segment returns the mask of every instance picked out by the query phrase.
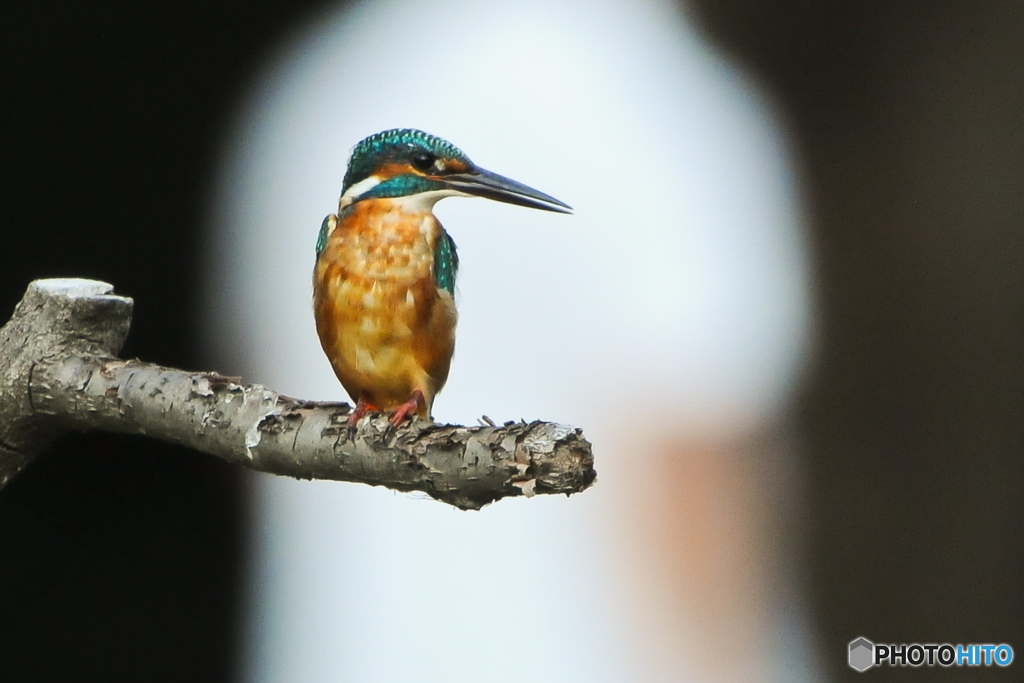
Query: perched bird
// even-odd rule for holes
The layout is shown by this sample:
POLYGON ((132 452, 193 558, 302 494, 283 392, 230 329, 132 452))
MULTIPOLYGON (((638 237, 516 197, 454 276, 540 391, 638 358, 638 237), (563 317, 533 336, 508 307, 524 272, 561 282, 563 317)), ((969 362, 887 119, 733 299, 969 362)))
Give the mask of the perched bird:
POLYGON ((455 243, 431 212, 441 198, 453 196, 477 196, 549 211, 572 213, 569 205, 534 189, 476 166, 463 152, 445 140, 415 129, 393 129, 374 134, 355 145, 345 176, 337 214, 325 217, 317 240, 314 276, 314 314, 320 342, 341 384, 357 404, 348 421, 352 427, 370 410, 389 411, 395 428, 412 414, 429 420, 434 399, 447 380, 454 347, 457 316, 453 293, 459 263, 455 243))

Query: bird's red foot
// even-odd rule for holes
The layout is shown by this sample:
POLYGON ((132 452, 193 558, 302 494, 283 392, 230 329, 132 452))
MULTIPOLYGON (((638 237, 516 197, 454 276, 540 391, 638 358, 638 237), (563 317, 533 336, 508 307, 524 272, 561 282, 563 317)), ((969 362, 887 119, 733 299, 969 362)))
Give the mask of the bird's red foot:
POLYGON ((398 406, 392 413, 389 421, 391 429, 397 429, 407 418, 414 417, 421 407, 426 405, 424 394, 416 388, 411 394, 408 400, 398 406))
POLYGON ((350 431, 355 430, 359 421, 368 413, 376 408, 363 399, 361 397, 357 402, 356 406, 350 414, 347 420, 347 424, 350 431))

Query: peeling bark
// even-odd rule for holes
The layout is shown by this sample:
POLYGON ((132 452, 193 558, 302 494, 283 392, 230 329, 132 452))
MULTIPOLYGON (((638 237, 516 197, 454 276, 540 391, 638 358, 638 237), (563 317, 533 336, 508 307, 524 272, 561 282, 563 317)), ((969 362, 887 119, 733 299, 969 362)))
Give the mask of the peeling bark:
POLYGON ((132 299, 113 295, 111 285, 87 280, 46 280, 33 282, 8 323, 0 331, 0 488, 16 475, 55 437, 69 429, 98 430, 142 435, 183 445, 259 471, 307 479, 330 479, 378 485, 401 491, 419 491, 462 509, 475 509, 506 496, 580 492, 595 481, 591 446, 578 429, 548 422, 517 423, 472 428, 416 422, 389 431, 386 416, 368 416, 351 432, 345 423, 352 407, 344 403, 301 401, 215 373, 193 373, 116 357, 130 326, 132 299))

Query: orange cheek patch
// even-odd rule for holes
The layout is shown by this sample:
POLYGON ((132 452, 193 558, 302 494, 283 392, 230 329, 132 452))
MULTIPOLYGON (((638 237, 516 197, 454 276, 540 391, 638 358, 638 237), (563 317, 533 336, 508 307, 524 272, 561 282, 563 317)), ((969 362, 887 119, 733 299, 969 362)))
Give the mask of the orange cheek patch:
POLYGON ((419 173, 410 164, 404 163, 388 163, 378 168, 374 175, 383 180, 410 173, 419 173))
POLYGON ((468 171, 469 169, 468 165, 462 161, 457 159, 445 159, 443 163, 444 165, 444 169, 449 172, 460 173, 468 171))

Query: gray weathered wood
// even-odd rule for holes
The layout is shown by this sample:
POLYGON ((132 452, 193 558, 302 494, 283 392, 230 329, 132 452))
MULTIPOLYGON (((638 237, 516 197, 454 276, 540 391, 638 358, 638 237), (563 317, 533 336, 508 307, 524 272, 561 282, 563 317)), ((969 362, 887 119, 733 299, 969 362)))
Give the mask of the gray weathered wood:
POLYGON ((580 492, 595 481, 591 448, 579 429, 542 421, 469 428, 416 421, 397 430, 388 430, 386 416, 371 416, 350 432, 346 420, 351 410, 349 404, 301 401, 215 373, 188 372, 116 357, 130 326, 132 300, 112 294, 111 285, 87 280, 33 281, 10 321, 0 331, 0 487, 12 478, 54 438, 69 429, 93 429, 143 435, 187 446, 257 470, 300 478, 341 480, 385 486, 400 491, 420 491, 462 509, 476 509, 505 496, 580 492))

